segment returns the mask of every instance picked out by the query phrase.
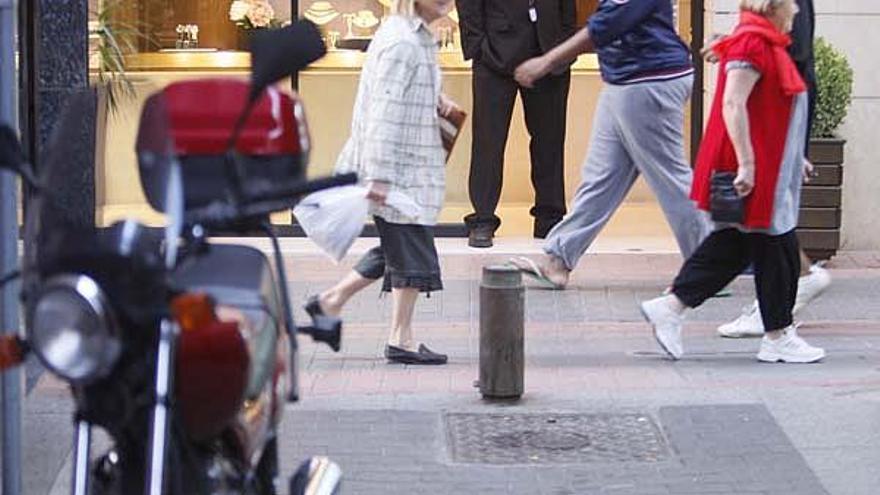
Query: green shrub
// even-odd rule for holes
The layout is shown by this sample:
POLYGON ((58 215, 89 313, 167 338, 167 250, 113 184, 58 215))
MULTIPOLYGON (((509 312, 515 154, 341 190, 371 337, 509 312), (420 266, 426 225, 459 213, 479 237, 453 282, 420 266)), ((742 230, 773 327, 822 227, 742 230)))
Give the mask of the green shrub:
POLYGON ((846 116, 852 98, 853 72, 844 54, 833 47, 822 38, 817 38, 814 45, 817 82, 817 99, 815 113, 815 118, 812 128, 812 137, 825 138, 834 137, 838 128, 846 116))

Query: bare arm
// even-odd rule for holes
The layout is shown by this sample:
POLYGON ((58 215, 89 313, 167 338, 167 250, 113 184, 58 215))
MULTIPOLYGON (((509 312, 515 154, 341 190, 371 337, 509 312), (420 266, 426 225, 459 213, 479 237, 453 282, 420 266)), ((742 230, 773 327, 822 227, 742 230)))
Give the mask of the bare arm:
POLYGON ((734 185, 741 196, 748 196, 754 187, 755 157, 751 139, 747 105, 748 99, 755 85, 761 76, 759 72, 749 69, 734 69, 729 72, 723 96, 723 119, 738 161, 738 172, 734 185))
POLYGON ((578 56, 593 49, 593 44, 588 29, 584 28, 578 31, 564 42, 543 55, 523 62, 516 70, 514 75, 519 84, 525 87, 532 87, 537 80, 543 77, 559 65, 567 63, 578 56))
POLYGON ((593 44, 589 34, 589 30, 585 28, 580 30, 566 40, 566 41, 555 47, 542 57, 546 58, 551 70, 562 64, 567 63, 571 60, 582 54, 593 50, 593 44))

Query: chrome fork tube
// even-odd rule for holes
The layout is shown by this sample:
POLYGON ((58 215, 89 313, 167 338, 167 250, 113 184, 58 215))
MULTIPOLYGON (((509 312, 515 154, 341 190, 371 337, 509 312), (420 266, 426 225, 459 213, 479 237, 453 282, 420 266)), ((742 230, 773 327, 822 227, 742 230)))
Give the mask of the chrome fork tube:
POLYGON ((77 420, 75 425, 74 446, 74 465, 72 483, 72 495, 88 495, 89 489, 89 473, 91 438, 91 424, 83 420, 77 420))
POLYGON ((291 307, 289 290, 284 263, 279 241, 270 223, 265 222, 260 226, 271 240, 279 285, 279 289, 282 305, 284 323, 288 333, 289 347, 289 366, 288 372, 289 388, 288 401, 295 402, 299 400, 299 357, 297 339, 297 327, 293 318, 293 312, 291 307))
POLYGON ((169 414, 170 416, 169 397, 173 385, 175 344, 178 331, 177 325, 169 320, 163 320, 161 324, 156 366, 155 389, 155 404, 153 414, 151 432, 151 438, 148 456, 147 486, 146 495, 161 495, 163 491, 166 467, 166 459, 168 444, 169 414))

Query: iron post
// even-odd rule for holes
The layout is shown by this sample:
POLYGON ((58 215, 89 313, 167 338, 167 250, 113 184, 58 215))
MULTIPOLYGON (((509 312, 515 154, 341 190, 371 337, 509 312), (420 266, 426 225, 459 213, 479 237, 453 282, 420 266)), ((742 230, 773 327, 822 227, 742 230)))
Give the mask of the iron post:
MULTIPOLYGON (((21 433, 22 373, 21 368, 15 367, 2 374, 2 465, 3 495, 19 495, 22 491, 21 464, 21 433)), ((17 0, 0 0, 0 122, 17 129, 17 105, 16 28, 18 13, 17 0)), ((0 240, 0 273, 7 274, 17 269, 18 260, 17 179, 12 173, 3 171, 0 174, 0 240)), ((2 288, 2 300, 0 304, 0 332, 15 334, 19 331, 18 314, 17 284, 13 281, 2 288)))

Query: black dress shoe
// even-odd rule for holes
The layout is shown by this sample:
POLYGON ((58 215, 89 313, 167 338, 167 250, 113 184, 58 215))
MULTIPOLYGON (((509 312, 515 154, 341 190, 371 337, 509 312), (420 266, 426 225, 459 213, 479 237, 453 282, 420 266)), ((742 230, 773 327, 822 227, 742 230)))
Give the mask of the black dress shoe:
POLYGON ((468 246, 475 248, 489 248, 493 246, 494 229, 490 227, 477 227, 470 230, 469 233, 468 246))
POLYGON ((313 318, 320 316, 326 316, 320 304, 319 295, 313 295, 308 298, 306 303, 303 309, 313 318))
POLYGON ((398 347, 390 345, 386 345, 385 350, 385 356, 389 362, 414 365, 442 365, 447 363, 448 359, 446 355, 433 352, 424 345, 420 345, 419 350, 414 352, 398 347))
POLYGON ((534 238, 541 239, 545 239, 549 233, 562 219, 555 219, 553 220, 540 220, 535 222, 533 230, 533 234, 534 238))

